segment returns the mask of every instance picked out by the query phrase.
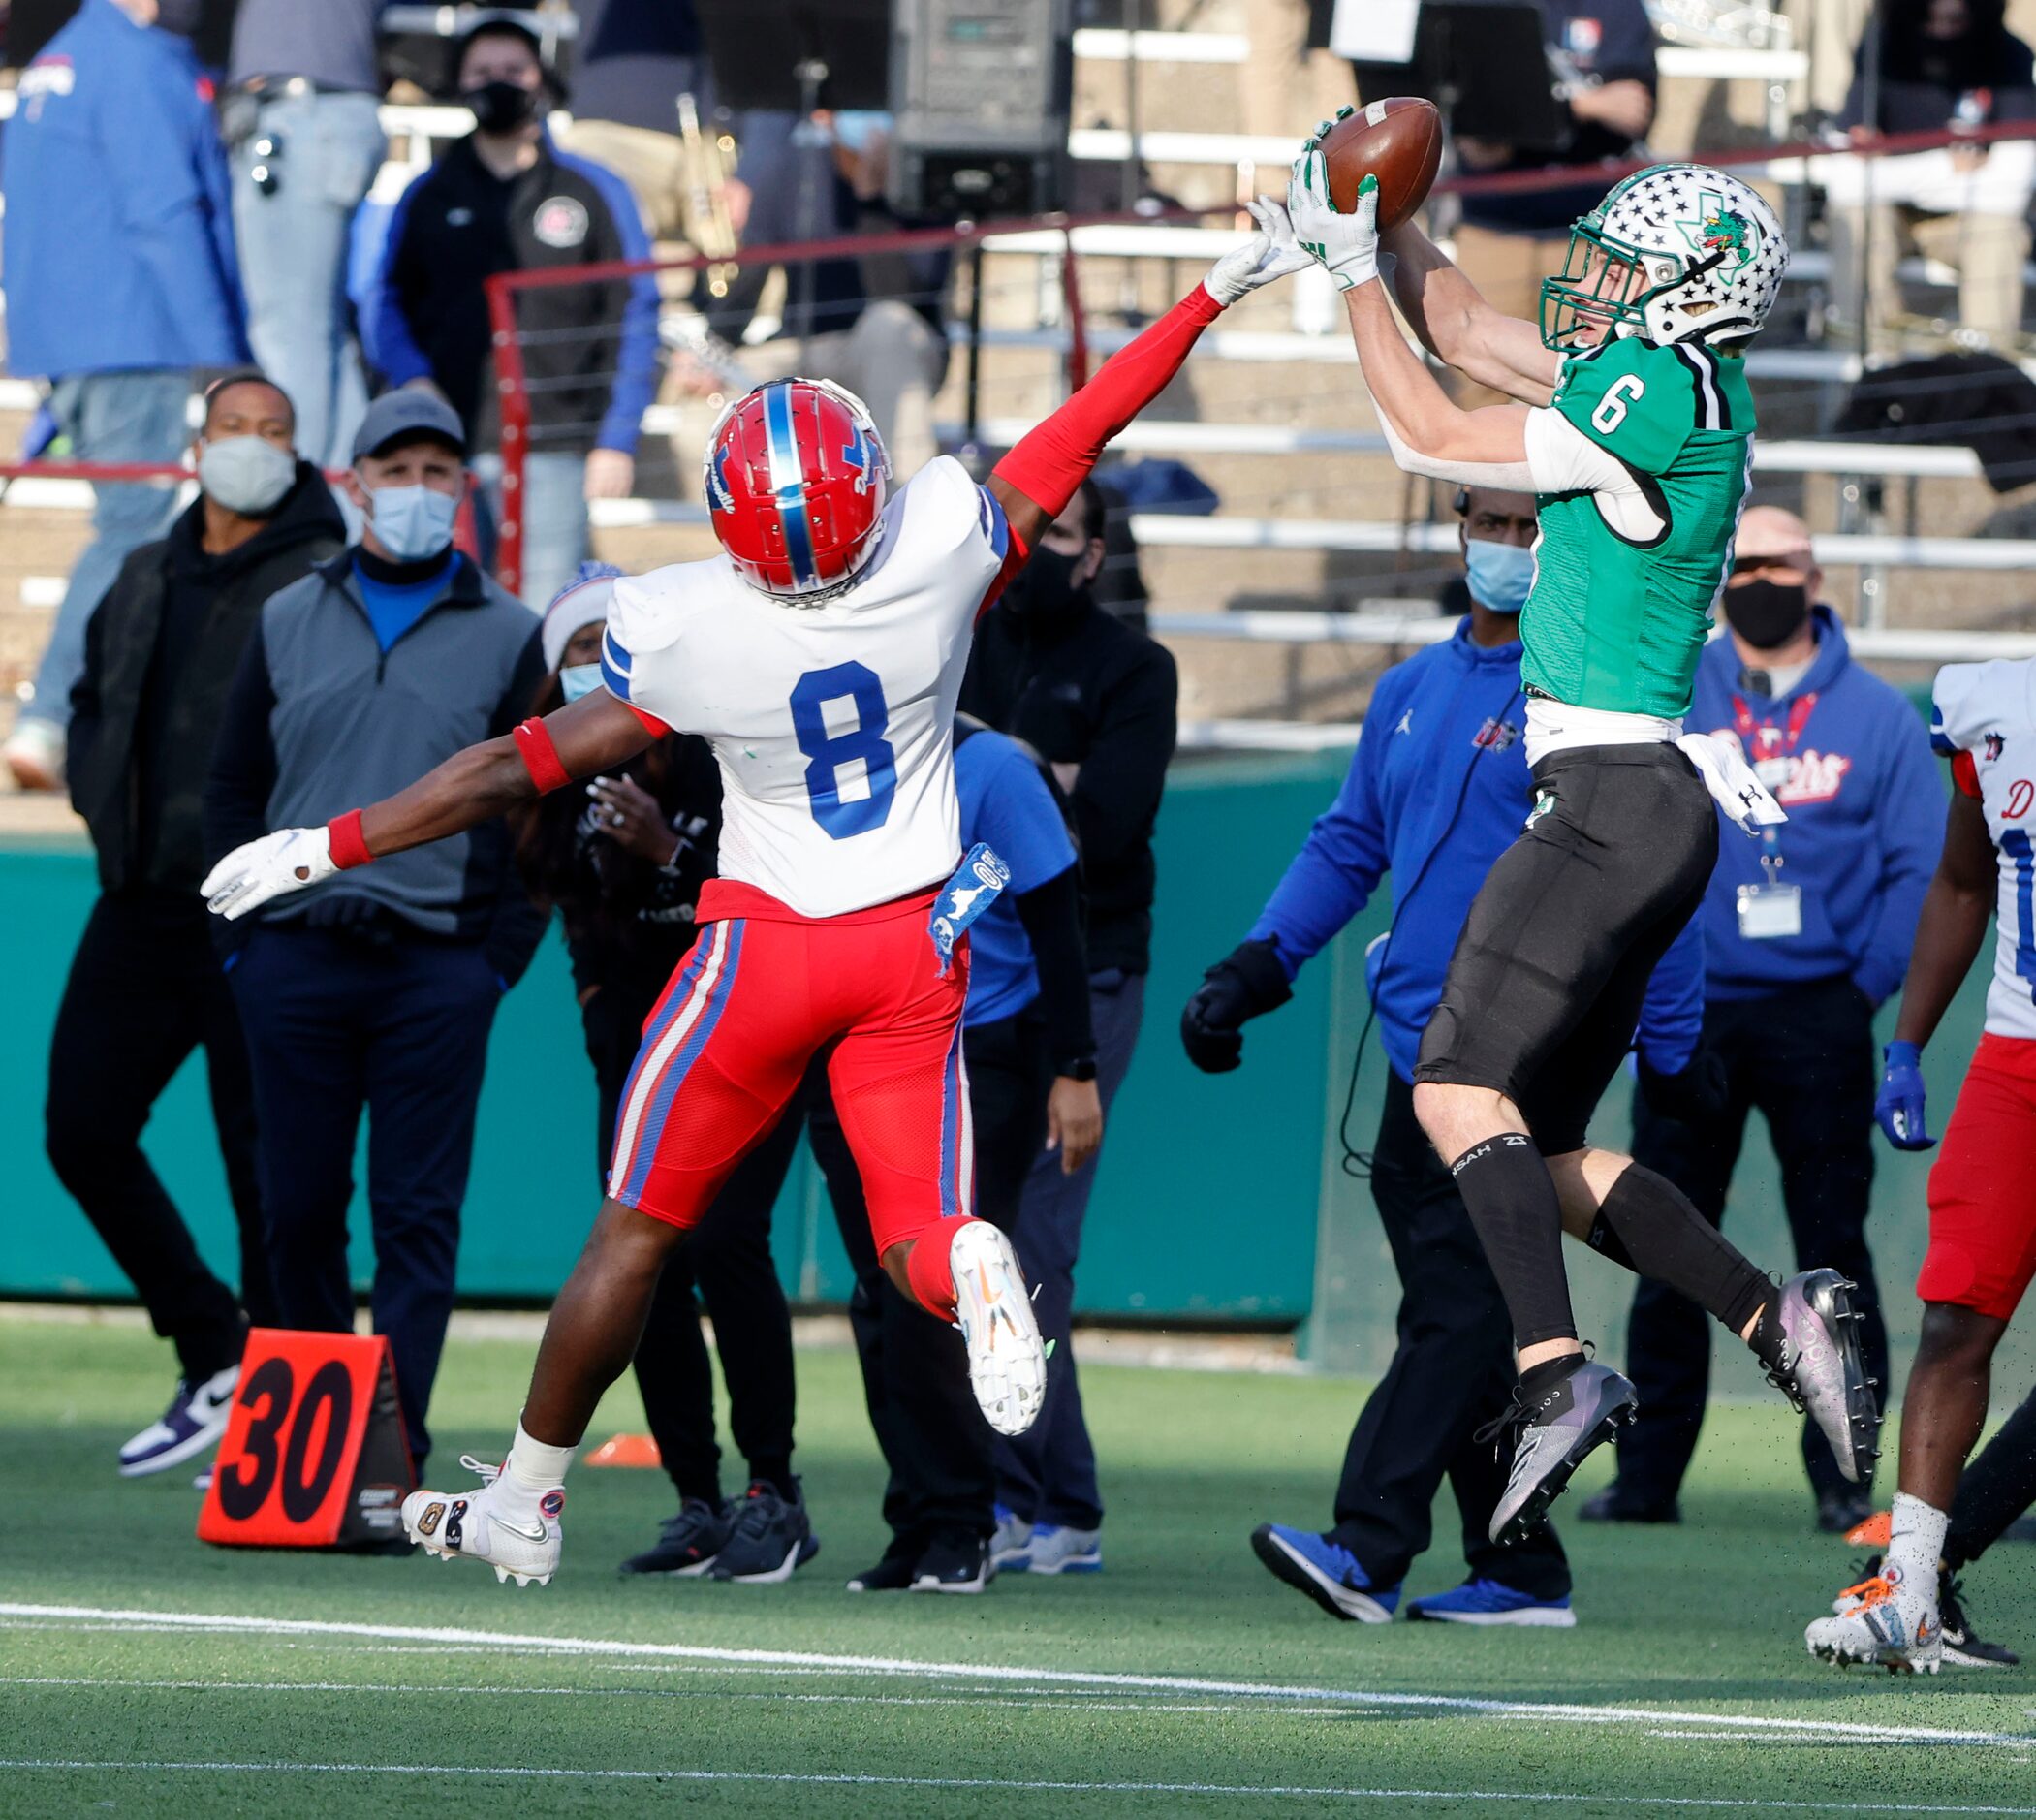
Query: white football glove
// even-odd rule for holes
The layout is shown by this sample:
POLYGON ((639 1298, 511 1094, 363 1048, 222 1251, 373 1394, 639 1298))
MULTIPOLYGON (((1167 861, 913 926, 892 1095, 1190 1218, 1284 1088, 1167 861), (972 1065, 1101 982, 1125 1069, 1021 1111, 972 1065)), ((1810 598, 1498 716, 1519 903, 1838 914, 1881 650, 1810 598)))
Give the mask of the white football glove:
POLYGON ((199 888, 211 912, 235 921, 275 897, 306 888, 335 873, 338 869, 331 857, 329 830, 323 828, 280 830, 235 849, 215 865, 199 888))
POLYGON ((1244 205, 1259 229, 1251 237, 1219 259, 1205 278, 1204 285, 1213 298, 1226 308, 1252 291, 1299 271, 1311 263, 1312 255, 1299 245, 1285 208, 1273 199, 1262 197, 1244 205))
POLYGON ((1289 189, 1287 210, 1299 244, 1329 270, 1340 290, 1347 290, 1380 275, 1381 260, 1377 224, 1378 189, 1376 178, 1367 173, 1361 184, 1356 210, 1347 214, 1338 211, 1331 203, 1325 155, 1309 140, 1296 164, 1289 189))

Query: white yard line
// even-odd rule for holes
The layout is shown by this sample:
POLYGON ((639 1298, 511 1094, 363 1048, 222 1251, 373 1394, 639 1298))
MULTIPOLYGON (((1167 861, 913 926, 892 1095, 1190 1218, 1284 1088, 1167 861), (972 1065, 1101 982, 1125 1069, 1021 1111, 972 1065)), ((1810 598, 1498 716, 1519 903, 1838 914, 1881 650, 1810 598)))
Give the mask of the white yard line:
POLYGON ((1570 1703, 1555 1704, 1450 1695, 1360 1690, 1157 1675, 561 1637, 486 1630, 8 1602, 0 1603, 0 1617, 70 1619, 85 1626, 116 1621, 169 1632, 369 1639, 392 1643, 452 1643, 600 1657, 822 1669, 844 1675, 916 1675, 929 1679, 1137 1690, 1278 1701, 1425 1709, 1577 1723, 1719 1728, 1770 1735, 1819 1735, 1875 1743, 1958 1743, 2029 1749, 2031 1736, 1971 1730, 1570 1703))
MULTIPOLYGON (((1603 1795, 1512 1791, 1283 1785, 1262 1786, 1183 1782, 1103 1781, 906 1776, 870 1773, 772 1773, 673 1769, 665 1770, 511 1768, 489 1766, 134 1760, 0 1759, 0 1771, 254 1773, 435 1775, 529 1779, 717 1783, 1031 1793, 1119 1793, 1240 1798, 1252 1802, 1273 1797, 1357 1801, 1448 1801, 1771 1812, 1832 1812, 1830 1802, 1765 1799, 1603 1795)), ((2036 1814, 2036 1807, 1979 1804, 1867 1803, 1845 1803, 1845 1810, 1853 1813, 1961 1816, 2036 1814)))

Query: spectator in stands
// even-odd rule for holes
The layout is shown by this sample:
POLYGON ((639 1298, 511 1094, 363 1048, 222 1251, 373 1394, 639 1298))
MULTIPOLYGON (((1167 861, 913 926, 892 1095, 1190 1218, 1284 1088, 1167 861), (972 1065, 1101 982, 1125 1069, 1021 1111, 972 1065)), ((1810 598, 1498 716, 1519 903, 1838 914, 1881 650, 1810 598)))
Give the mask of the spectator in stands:
POLYGON ((201 493, 162 540, 132 552, 88 623, 70 726, 69 791, 93 838, 102 889, 76 953, 52 1038, 47 1116, 48 1156, 178 1359, 179 1385, 162 1419, 121 1448, 118 1468, 127 1477, 166 1470, 207 1449, 224 1433, 248 1320, 273 1326, 277 1316, 263 1241, 251 1079, 241 1030, 197 888, 206 869, 200 818, 206 766, 244 644, 265 601, 343 547, 341 517, 320 473, 294 455, 290 400, 262 374, 242 370, 212 386, 196 448, 201 493), (239 1237, 240 1298, 209 1270, 139 1143, 155 1102, 194 1049, 204 1048, 212 1110, 239 1237))
MULTIPOLYGON (((473 428, 475 447, 498 453, 502 428, 485 281, 490 274, 648 257, 649 246, 627 185, 604 167, 555 149, 542 121, 548 78, 535 33, 514 19, 492 16, 459 41, 453 65, 459 98, 473 109, 478 125, 409 186, 395 207, 366 315, 371 361, 392 386, 429 382, 473 428)), ((522 594, 528 601, 548 602, 587 554, 587 500, 629 495, 642 415, 654 393, 657 371, 656 290, 648 277, 537 289, 516 302, 530 421, 520 507, 504 500, 499 453, 482 458, 495 519, 518 518, 523 538, 522 594)))
MULTIPOLYGON (((1103 1113, 1094 1082, 1055 1072, 1051 1057, 1093 1054, 1076 856, 1049 773, 1024 747, 962 715, 955 728, 955 777, 963 847, 988 843, 1013 868, 1009 892, 971 929, 972 973, 963 1039, 976 1161, 976 1212, 1014 1232, 1023 1187, 1043 1143, 1080 1167, 1100 1143, 1103 1113)), ((840 1127, 822 1062, 765 1146, 743 1162, 711 1209, 705 1227, 724 1242, 744 1229, 765 1234, 803 1120, 826 1179, 856 1281, 849 1306, 868 1408, 890 1473, 883 1510, 893 1537, 880 1562, 849 1582, 851 1589, 980 1593, 988 1582, 996 1482, 992 1440, 962 1376, 953 1369, 954 1332, 899 1294, 880 1268, 870 1239, 861 1178, 840 1127)), ((682 1504, 654 1548, 623 1565, 637 1571, 783 1581, 815 1549, 799 1496, 762 1477, 740 1505, 717 1510, 680 1485, 682 1504)), ((668 1320, 654 1308, 636 1355, 638 1378, 664 1460, 713 1457, 711 1386, 693 1310, 681 1304, 668 1320)), ((757 1475, 756 1451, 742 1438, 743 1397, 729 1371, 736 1433, 757 1475)), ((731 1311, 706 1285, 719 1344, 731 1311)), ((788 1340, 782 1428, 792 1426, 788 1340)))
MULTIPOLYGON (((614 773, 534 801, 517 816, 518 863, 534 896, 561 911, 588 1051, 598 1086, 597 1173, 605 1185, 617 1113, 647 1020, 694 941, 698 891, 715 868, 721 810, 719 769, 704 739, 673 734, 614 773)), ((770 1250, 768 1217, 799 1135, 799 1120, 793 1115, 736 1169, 705 1221, 671 1257, 660 1282, 635 1365, 646 1417, 681 1504, 653 1548, 623 1563, 624 1572, 698 1574, 728 1550, 739 1512, 722 1495, 711 1373, 701 1327, 699 1291, 713 1316, 735 1434, 755 1489, 793 1506, 799 1496, 792 1466, 795 1385, 789 1312, 770 1250)), ((546 610, 541 636, 547 675, 529 711, 543 714, 600 686, 601 640, 614 568, 591 563, 546 610)))
MULTIPOLYGON (((960 698, 961 709, 1025 743, 1049 763, 1071 802, 1083 867, 1094 1056, 1054 1056, 1056 1075, 1096 1083, 1105 1114, 1125 1078, 1140 1026, 1147 972, 1155 878, 1152 834, 1176 733, 1177 672, 1169 651, 1097 605, 1089 588, 1104 559, 1104 501, 1091 480, 1040 539, 1032 557, 981 624, 960 698)), ((1035 1292, 1041 1332, 1053 1344, 1044 1414, 1026 1435, 999 1444, 998 1565, 1047 1573, 1100 1568, 1102 1506, 1069 1335, 1076 1262, 1097 1162, 1078 1163, 1064 1151, 1040 1153, 1028 1177, 1015 1243, 1035 1292)))
MULTIPOLYGON (((238 926, 230 969, 254 1069, 262 1201, 277 1303, 288 1327, 351 1332, 355 1308, 346 1252, 352 1164, 362 1109, 370 1114, 368 1197, 376 1257, 371 1307, 376 1331, 390 1336, 411 1452, 419 1463, 430 1450, 425 1415, 454 1296, 457 1236, 489 1029, 501 995, 525 970, 546 922, 517 876, 508 826, 500 820, 388 865, 347 872, 238 926)), ((506 734, 525 716, 544 669, 539 632, 527 611, 451 546, 454 518, 467 485, 464 428, 447 404, 410 388, 377 399, 358 429, 347 490, 366 521, 360 540, 265 605, 234 683, 204 796, 204 840, 214 856, 279 827, 322 823, 478 740, 506 734)))
MULTIPOLYGON (((795 374, 834 380, 856 393, 869 408, 900 480, 908 479, 937 453, 931 404, 946 371, 948 354, 943 310, 952 261, 945 250, 839 257, 786 266, 782 324, 772 339, 745 352, 743 363, 754 379, 795 374)), ((739 164, 730 189, 739 235, 749 244, 763 245, 892 233, 920 224, 898 218, 885 199, 891 127, 889 114, 820 111, 809 125, 791 113, 750 111, 738 120, 739 164)), ((727 341, 740 341, 771 268, 744 267, 726 304, 709 313, 710 327, 727 341)), ((726 385, 726 376, 699 375, 697 386, 726 385)))
MULTIPOLYGON (((194 368, 237 366, 248 359, 232 235, 227 170, 204 78, 188 39, 200 12, 195 0, 88 0, 21 76, 4 137, 7 360, 14 374, 49 379, 48 412, 74 461, 173 463, 188 442, 186 410, 194 368)), ((175 507, 172 492, 142 483, 99 486, 91 541, 76 564, 22 713, 3 754, 21 788, 56 789, 62 780, 70 694, 81 667, 85 625, 129 552, 161 534, 175 507)))
MULTIPOLYGON (((2024 265, 2031 247, 2027 214, 2036 180, 2036 141, 1943 147, 1870 161, 1827 159, 1817 167, 1827 192, 1833 312, 1846 324, 1881 335, 1900 314, 1895 274, 1905 236, 1959 270, 1959 326, 1971 337, 2007 350, 2021 329, 2024 265)), ((1864 41, 1840 123, 1862 148, 1883 134, 1956 132, 2036 119, 2036 79, 2030 47, 2004 25, 2004 0, 1892 0, 1881 10, 1878 99, 1871 119, 1866 114, 1868 43, 1864 41)))
POLYGON ((678 241, 699 229, 687 219, 695 173, 689 170, 677 107, 678 96, 691 96, 705 132, 710 110, 708 71, 691 0, 578 0, 579 31, 574 72, 574 121, 562 141, 567 148, 617 173, 626 181, 654 240, 678 241))
MULTIPOLYGON (((1331 7, 1324 0, 1256 0, 1244 10, 1247 51, 1240 75, 1243 133, 1251 137, 1300 140, 1319 121, 1356 99, 1350 65, 1327 51, 1331 7)), ((1251 194, 1282 195, 1292 171, 1287 163, 1254 169, 1251 194)))
MULTIPOLYGON (((1722 610, 1730 635, 1707 647, 1697 675, 1690 726, 1737 740, 1790 817, 1759 841, 1724 841, 1702 913, 1706 958, 1705 1042, 1728 1087, 1715 1105, 1695 1112, 1659 1106, 1645 1079, 1636 1099, 1635 1158, 1677 1184, 1713 1223, 1721 1219, 1751 1110, 1766 1115, 1799 1259, 1822 1258, 1852 1278, 1867 1371, 1887 1383, 1887 1343, 1865 1230, 1873 1171, 1873 1103, 1880 1077, 1872 1026, 1875 1008, 1900 986, 1940 843, 1945 802, 1922 719, 1898 692, 1851 660, 1840 621, 1819 599, 1821 581, 1805 524, 1790 513, 1764 506, 1744 514, 1722 610)), ((1654 1280, 1638 1285, 1630 1319, 1626 1368, 1641 1393, 1640 1418, 1618 1437, 1618 1479, 1582 1507, 1586 1520, 1676 1522, 1677 1491, 1698 1440, 1707 1391, 1710 1341, 1702 1310, 1654 1280)), ((1806 1425, 1801 1444, 1821 1529, 1842 1533, 1869 1510, 1870 1487, 1844 1481, 1822 1437, 1806 1425)))
POLYGON ((375 23, 386 0, 239 0, 233 35, 228 93, 223 109, 233 158, 234 223, 247 302, 247 330, 255 356, 281 384, 297 408, 299 445, 319 465, 343 466, 366 395, 345 286, 353 217, 373 180, 387 147, 377 115, 381 91, 375 23))
MULTIPOLYGON (((1480 486, 1457 495, 1467 576, 1443 589, 1442 607, 1460 615, 1454 637, 1387 671, 1370 698, 1366 730, 1335 801, 1320 816, 1243 943, 1207 972, 1181 1015, 1181 1042, 1198 1069, 1226 1074, 1241 1063, 1243 1023, 1287 1002, 1301 966, 1338 935, 1392 872, 1394 910, 1388 935, 1366 950, 1366 980, 1389 1071, 1370 1169, 1370 1187, 1401 1287, 1395 1353, 1351 1434, 1327 1533, 1269 1522, 1251 1537, 1267 1569, 1339 1618, 1384 1623, 1395 1614, 1407 1571, 1430 1544, 1433 1504, 1447 1477, 1459 1509, 1466 1582, 1411 1603, 1409 1616, 1485 1625, 1571 1626, 1571 1570, 1551 1523, 1506 1547, 1492 1544, 1488 1529, 1507 1478, 1484 1426, 1505 1403, 1516 1374, 1501 1295, 1454 1181, 1414 1117, 1412 1068, 1468 905, 1493 863, 1516 837, 1530 790, 1518 618, 1534 580, 1535 499, 1480 486)), ((1693 929, 1672 949, 1649 988, 1638 1040, 1646 1064, 1680 1076, 1695 1050, 1701 1004, 1701 938, 1693 929)))
POLYGON ((1512 195, 1465 196, 1457 237, 1456 262, 1499 311, 1538 322, 1542 281, 1561 269, 1572 222, 1600 202, 1607 184, 1591 168, 1634 155, 1654 118, 1656 91, 1655 36, 1643 0, 1539 0, 1549 62, 1568 87, 1569 132, 1554 148, 1531 148, 1457 136, 1455 147, 1463 174, 1470 176, 1543 168, 1573 168, 1583 173, 1576 183, 1512 195))

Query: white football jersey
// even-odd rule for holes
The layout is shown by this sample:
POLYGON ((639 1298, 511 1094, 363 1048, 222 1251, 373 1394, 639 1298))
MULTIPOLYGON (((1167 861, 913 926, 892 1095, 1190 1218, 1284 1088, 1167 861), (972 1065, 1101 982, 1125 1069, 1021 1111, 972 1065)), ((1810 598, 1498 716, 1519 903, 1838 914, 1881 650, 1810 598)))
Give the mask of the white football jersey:
POLYGON ((1985 1021, 1987 1032, 2021 1039, 2036 1039, 2036 849, 2031 849, 2031 810, 2036 807, 2036 658, 1946 666, 1934 685, 1931 732, 1935 749, 1953 760, 1956 786, 1980 799, 1998 865, 1996 950, 1985 1021))
POLYGON ((717 756, 725 791, 720 874, 761 889, 805 917, 830 917, 888 901, 947 880, 960 862, 958 812, 953 770, 953 719, 978 614, 1000 575, 1011 544, 1002 510, 952 456, 935 458, 886 504, 877 549, 851 587, 817 607, 777 600, 746 584, 723 555, 616 581, 604 643, 603 678, 611 692, 673 729, 705 736, 717 756))

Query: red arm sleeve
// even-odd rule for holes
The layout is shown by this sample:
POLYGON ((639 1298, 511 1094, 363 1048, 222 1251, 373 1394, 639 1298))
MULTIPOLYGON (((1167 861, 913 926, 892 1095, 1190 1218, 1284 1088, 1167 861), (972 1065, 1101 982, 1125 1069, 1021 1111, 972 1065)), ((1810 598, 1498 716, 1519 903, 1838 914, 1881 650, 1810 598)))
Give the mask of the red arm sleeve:
POLYGON ((1088 383, 1018 443, 996 466, 993 472, 1039 506, 1050 518, 1059 517, 1111 440, 1164 390, 1178 370, 1204 329, 1221 314, 1221 307, 1199 283, 1194 291, 1110 360, 1088 383))
POLYGON ((1977 800, 1983 800, 1983 792, 1977 775, 1976 763, 1971 752, 1959 750, 1954 753, 1951 760, 1951 774, 1957 788, 1965 796, 1977 800))

